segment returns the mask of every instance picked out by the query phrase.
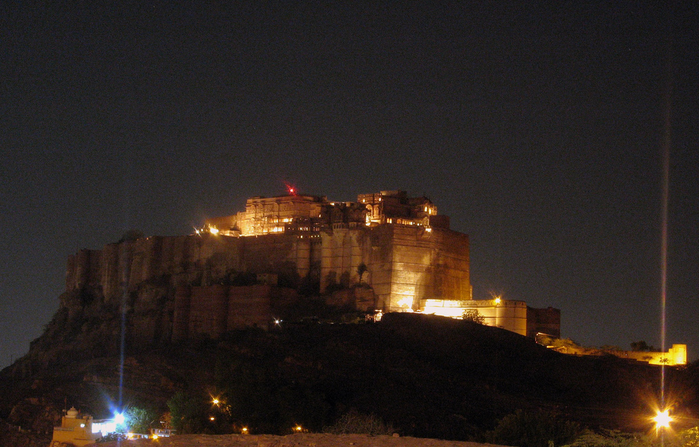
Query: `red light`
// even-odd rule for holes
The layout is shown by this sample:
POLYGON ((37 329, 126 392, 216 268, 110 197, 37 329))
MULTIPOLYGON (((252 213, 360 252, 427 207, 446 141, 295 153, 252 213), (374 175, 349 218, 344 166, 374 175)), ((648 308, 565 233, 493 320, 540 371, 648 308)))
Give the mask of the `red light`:
POLYGON ((293 186, 287 183, 285 185, 290 196, 291 195, 296 195, 296 188, 293 186))

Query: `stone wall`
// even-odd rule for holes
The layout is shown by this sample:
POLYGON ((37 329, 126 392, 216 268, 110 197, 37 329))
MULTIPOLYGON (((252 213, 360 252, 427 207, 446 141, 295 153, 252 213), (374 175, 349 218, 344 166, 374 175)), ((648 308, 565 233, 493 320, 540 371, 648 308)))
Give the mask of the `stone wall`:
POLYGON ((311 240, 287 235, 253 238, 220 237, 206 234, 201 236, 152 237, 106 245, 102 250, 81 250, 67 259, 66 292, 62 295, 61 307, 66 309, 69 323, 91 318, 125 305, 128 317, 129 336, 134 340, 149 342, 179 340, 202 336, 217 338, 228 330, 251 326, 267 327, 271 318, 272 300, 295 297, 295 290, 266 285, 235 287, 229 285, 239 274, 272 273, 284 279, 286 285, 296 286, 300 279, 299 272, 309 274, 312 246, 311 240))
POLYGON ((535 338, 539 332, 556 338, 560 338, 560 332, 561 316, 560 309, 550 307, 546 308, 535 308, 527 307, 527 336, 535 338))
POLYGON ((237 286, 213 285, 201 287, 178 287, 175 296, 175 306, 172 338, 174 341, 200 337, 218 338, 228 331, 250 327, 257 327, 268 329, 273 317, 272 310, 275 306, 282 306, 288 302, 296 299, 296 294, 292 290, 274 287, 267 285, 237 286))
POLYGON ((445 228, 388 224, 369 227, 355 222, 339 222, 316 234, 287 233, 261 236, 233 237, 209 234, 167 237, 149 237, 106 245, 102 250, 82 250, 68 259, 66 278, 66 303, 70 302, 70 319, 75 321, 84 303, 93 302, 113 308, 127 304, 132 327, 137 338, 150 341, 180 340, 196 336, 217 337, 231 329, 246 326, 268 327, 271 303, 283 288, 297 291, 302 284, 318 280, 321 293, 361 285, 372 290, 370 295, 376 298, 372 305, 363 299, 362 308, 374 308, 387 312, 417 310, 422 299, 471 300, 468 236, 445 228), (280 288, 240 288, 240 275, 250 278, 258 274, 275 274, 280 288), (360 265, 363 271, 360 282, 360 265))
POLYGON ((463 300, 472 299, 469 266, 469 243, 467 235, 446 229, 404 225, 380 225, 372 227, 340 227, 322 235, 321 277, 321 292, 336 283, 346 287, 359 283, 358 266, 363 263, 367 268, 362 281, 372 286, 378 298, 377 308, 386 311, 404 311, 417 310, 420 299, 433 298, 463 300))
POLYGON ((300 238, 294 235, 277 235, 243 238, 217 236, 206 234, 198 235, 163 237, 156 236, 106 245, 102 250, 81 250, 67 260, 66 291, 88 288, 99 289, 106 302, 117 300, 125 291, 135 291, 145 282, 169 281, 173 286, 186 285, 209 285, 228 280, 231 273, 240 272, 263 273, 276 273, 288 280, 295 280, 308 274, 315 256, 320 257, 320 249, 312 249, 312 238, 300 238))

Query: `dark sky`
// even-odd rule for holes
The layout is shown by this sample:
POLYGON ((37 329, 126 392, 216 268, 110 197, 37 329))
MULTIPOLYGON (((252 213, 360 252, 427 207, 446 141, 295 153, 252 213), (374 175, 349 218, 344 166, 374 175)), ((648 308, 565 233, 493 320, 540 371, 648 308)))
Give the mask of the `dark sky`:
POLYGON ((0 106, 2 270, 0 284, 0 368, 25 353, 57 309, 64 282, 66 257, 82 248, 100 248, 119 239, 126 229, 138 229, 148 235, 187 235, 206 218, 241 211, 247 196, 284 194, 284 182, 295 184, 303 193, 326 195, 332 200, 356 200, 357 194, 397 188, 432 198, 441 213, 451 216, 452 228, 470 234, 473 298, 486 299, 491 291, 539 307, 554 306, 562 310, 562 335, 588 346, 616 345, 626 349, 633 340, 660 346, 662 175, 665 112, 671 112, 667 327, 667 344, 688 343, 691 361, 699 357, 699 39, 699 2, 601 2, 494 2, 262 2, 144 1, 3 2, 0 6, 0 106))

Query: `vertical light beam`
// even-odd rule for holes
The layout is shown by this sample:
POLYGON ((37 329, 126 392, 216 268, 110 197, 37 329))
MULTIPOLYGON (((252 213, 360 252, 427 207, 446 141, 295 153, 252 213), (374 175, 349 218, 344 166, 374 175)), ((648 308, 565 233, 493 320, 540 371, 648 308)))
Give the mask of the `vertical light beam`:
MULTIPOLYGON (((666 315, 667 293, 668 236, 668 224, 670 160, 672 120, 673 67, 672 32, 671 20, 672 14, 670 11, 670 22, 667 40, 667 61, 663 107, 662 167, 661 247, 661 351, 666 352, 666 315)), ((660 409, 667 415, 665 396, 665 365, 664 362, 661 366, 660 401, 660 409)), ((664 431, 661 431, 661 446, 664 446, 664 431)))

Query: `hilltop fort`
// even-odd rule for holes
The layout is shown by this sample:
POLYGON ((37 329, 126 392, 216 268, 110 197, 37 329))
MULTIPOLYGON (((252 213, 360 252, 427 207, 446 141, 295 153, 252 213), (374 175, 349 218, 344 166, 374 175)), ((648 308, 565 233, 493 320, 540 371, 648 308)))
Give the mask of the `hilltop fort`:
POLYGON ((389 312, 421 312, 458 317, 469 311, 478 315, 482 322, 532 337, 540 331, 557 337, 560 333, 560 312, 556 309, 531 309, 522 301, 473 300, 470 273, 468 235, 450 229, 449 217, 438 214, 436 205, 427 197, 409 197, 403 190, 359 195, 356 202, 333 202, 323 196, 291 194, 274 197, 253 197, 247 200, 244 210, 232 215, 206 220, 203 228, 188 236, 126 237, 99 250, 82 250, 68 258, 66 287, 56 319, 76 325, 97 313, 96 305, 115 310, 125 302, 128 316, 128 337, 145 342, 174 341, 200 336, 217 337, 230 330, 251 326, 266 328, 292 310, 302 296, 323 295, 328 304, 380 316, 389 312))
MULTIPOLYGON (((364 401, 368 410, 394 408, 385 402, 403 402, 405 389, 427 386, 413 396, 419 401, 398 406, 399 412, 389 417, 410 427, 426 413, 441 421, 459 410, 472 419, 494 401, 488 389, 510 397, 503 408, 491 408, 485 424, 548 393, 550 400, 568 406, 561 391, 571 389, 570 402, 599 402, 633 394, 629 391, 649 387, 627 379, 645 370, 632 360, 667 365, 686 365, 686 345, 676 345, 668 352, 591 351, 566 343, 549 346, 573 356, 564 356, 539 346, 531 339, 558 338, 560 333, 559 309, 532 309, 525 302, 501 299, 474 300, 470 281, 469 236, 451 229, 448 220, 427 197, 411 197, 401 190, 359 195, 356 202, 333 202, 322 196, 292 194, 275 197, 252 197, 241 212, 208 220, 191 235, 145 237, 133 231, 99 250, 81 250, 67 259, 66 290, 60 295, 60 306, 42 335, 33 341, 29 353, 3 372, 0 412, 15 425, 29 424, 40 432, 52 427, 68 394, 78 407, 100 412, 106 408, 102 396, 128 395, 130 399, 164 405, 178 390, 208 390, 224 383, 241 403, 264 402, 295 402, 287 408, 324 408, 322 402, 347 408, 364 401), (448 390, 433 399, 437 410, 446 402, 480 402, 467 408, 451 409, 444 413, 423 410, 424 397, 442 388, 448 390), (266 390, 293 392, 268 399, 257 399, 266 390), (379 324, 315 324, 380 320, 379 324), (352 393, 332 394, 352 382, 352 393), (419 418, 406 417, 403 409, 418 411, 419 418), (299 396, 312 396, 310 401, 298 401, 299 396), (449 319, 419 313, 454 317, 449 319)), ((637 408, 639 404, 624 398, 618 408, 637 408)), ((437 422, 429 422, 421 433, 431 433, 437 422)))

